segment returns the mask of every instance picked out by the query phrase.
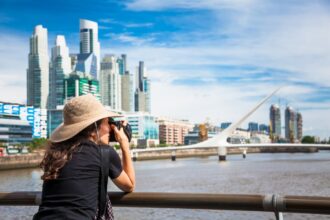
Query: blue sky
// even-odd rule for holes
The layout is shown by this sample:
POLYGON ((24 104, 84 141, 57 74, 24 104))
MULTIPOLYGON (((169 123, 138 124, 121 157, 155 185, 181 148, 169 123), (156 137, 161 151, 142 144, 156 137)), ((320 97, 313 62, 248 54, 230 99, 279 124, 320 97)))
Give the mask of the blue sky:
POLYGON ((29 39, 35 25, 41 24, 48 29, 49 39, 49 49, 53 46, 56 35, 64 35, 71 53, 76 53, 79 49, 79 19, 83 18, 99 22, 99 38, 102 54, 113 53, 119 55, 124 52, 128 55, 129 69, 133 74, 139 60, 144 60, 148 69, 148 75, 152 81, 152 112, 157 115, 188 119, 194 122, 202 122, 208 120, 216 124, 226 121, 235 121, 246 112, 263 97, 279 86, 285 86, 275 97, 251 117, 249 121, 256 121, 260 123, 268 123, 268 110, 271 103, 280 103, 283 109, 288 104, 302 113, 304 121, 304 133, 324 137, 330 137, 330 5, 329 1, 293 0, 289 1, 265 0, 173 0, 161 1, 157 0, 103 1, 61 1, 1 0, 0 8, 0 85, 3 89, 0 95, 0 100, 7 101, 26 102, 26 79, 27 57, 29 49, 29 39))

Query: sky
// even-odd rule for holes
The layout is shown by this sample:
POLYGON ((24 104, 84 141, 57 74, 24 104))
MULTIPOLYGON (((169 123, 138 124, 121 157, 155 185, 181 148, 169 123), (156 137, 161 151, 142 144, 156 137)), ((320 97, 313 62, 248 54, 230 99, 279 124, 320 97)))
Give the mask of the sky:
POLYGON ((101 54, 127 54, 129 71, 134 74, 139 61, 143 60, 147 69, 147 74, 151 81, 151 110, 154 115, 189 120, 195 123, 210 122, 218 126, 222 122, 234 122, 241 118, 263 98, 279 87, 284 87, 247 120, 242 126, 246 128, 249 121, 269 124, 269 109, 271 104, 281 105, 282 123, 284 127, 284 109, 288 104, 303 115, 303 134, 320 136, 327 139, 330 135, 330 2, 326 0, 205 0, 201 1, 193 0, 124 0, 120 1, 112 0, 70 0, 45 1, 37 0, 0 0, 0 101, 26 103, 26 70, 28 66, 29 38, 32 34, 35 26, 41 24, 48 29, 49 50, 54 46, 56 35, 64 35, 71 53, 79 53, 79 19, 87 19, 98 22, 99 28, 99 39, 101 46, 101 54))

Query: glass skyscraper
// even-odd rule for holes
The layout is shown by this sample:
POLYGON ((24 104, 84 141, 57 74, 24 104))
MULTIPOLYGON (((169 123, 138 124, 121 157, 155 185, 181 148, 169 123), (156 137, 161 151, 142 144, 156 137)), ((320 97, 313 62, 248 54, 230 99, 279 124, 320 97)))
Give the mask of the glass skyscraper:
POLYGON ((270 135, 272 135, 274 139, 278 139, 277 140, 281 137, 281 118, 280 107, 277 105, 271 105, 270 110, 270 135))
POLYGON ((56 109, 56 106, 64 104, 64 80, 65 76, 67 76, 72 72, 71 67, 71 59, 69 56, 69 50, 66 45, 64 36, 57 36, 56 40, 55 45, 52 49, 52 54, 50 71, 49 94, 49 102, 48 109, 56 109))
POLYGON ((49 65, 48 48, 48 44, 47 29, 42 27, 42 25, 36 26, 32 35, 30 39, 30 50, 28 58, 27 81, 27 105, 32 106, 39 108, 46 109, 48 104, 49 86, 49 65))

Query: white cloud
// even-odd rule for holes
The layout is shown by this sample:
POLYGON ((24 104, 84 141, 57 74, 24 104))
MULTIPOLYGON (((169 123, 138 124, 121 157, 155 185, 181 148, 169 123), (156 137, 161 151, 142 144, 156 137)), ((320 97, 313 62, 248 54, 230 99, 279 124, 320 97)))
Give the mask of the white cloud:
POLYGON ((0 77, 1 75, 0 86, 2 91, 0 94, 0 100, 3 101, 13 102, 26 103, 26 71, 28 63, 28 57, 29 49, 28 51, 29 39, 27 38, 22 38, 15 35, 0 35, 0 42, 2 42, 0 45, 0 64, 1 68, 0 77))

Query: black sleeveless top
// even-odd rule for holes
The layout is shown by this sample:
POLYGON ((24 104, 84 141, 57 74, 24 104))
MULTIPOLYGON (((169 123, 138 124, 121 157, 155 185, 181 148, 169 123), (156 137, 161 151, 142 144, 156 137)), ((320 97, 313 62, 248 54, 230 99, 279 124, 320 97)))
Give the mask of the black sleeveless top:
MULTIPOLYGON (((40 219, 44 220, 49 219, 77 219, 81 220, 94 218, 98 207, 100 172, 101 167, 100 162, 101 158, 98 145, 91 141, 85 140, 81 144, 73 154, 71 160, 67 162, 61 170, 57 179, 46 181, 43 184, 41 205, 39 206, 39 210, 33 217, 34 220, 40 219)), ((109 177, 113 179, 117 178, 122 171, 121 161, 116 151, 112 148, 110 148, 110 156, 109 177)))

